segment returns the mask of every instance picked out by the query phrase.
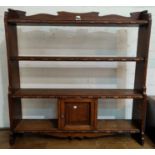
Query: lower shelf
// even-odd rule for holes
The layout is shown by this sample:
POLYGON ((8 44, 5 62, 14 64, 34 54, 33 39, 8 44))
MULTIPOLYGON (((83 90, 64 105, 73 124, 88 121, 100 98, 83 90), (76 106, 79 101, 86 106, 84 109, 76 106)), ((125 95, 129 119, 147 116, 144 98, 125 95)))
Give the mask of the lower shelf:
POLYGON ((135 126, 131 120, 98 120, 97 124, 98 122, 97 129, 100 131, 107 132, 111 132, 122 133, 124 132, 129 133, 127 132, 132 133, 136 133, 141 131, 135 126))
POLYGON ((24 119, 20 121, 16 127, 15 130, 15 131, 19 132, 17 131, 30 132, 47 132, 55 130, 57 130, 57 125, 58 127, 57 122, 59 122, 55 119, 48 119, 50 120, 44 119, 24 119))
MULTIPOLYGON (((26 119, 22 119, 18 124, 15 129, 15 132, 73 132, 73 131, 67 131, 59 130, 58 127, 57 122, 59 122, 55 119, 49 120, 42 120, 26 119)), ((96 132, 114 133, 137 133, 141 131, 133 124, 131 120, 98 120, 97 123, 97 128, 96 130, 92 130, 82 131, 83 132, 93 132, 98 133, 96 132)))

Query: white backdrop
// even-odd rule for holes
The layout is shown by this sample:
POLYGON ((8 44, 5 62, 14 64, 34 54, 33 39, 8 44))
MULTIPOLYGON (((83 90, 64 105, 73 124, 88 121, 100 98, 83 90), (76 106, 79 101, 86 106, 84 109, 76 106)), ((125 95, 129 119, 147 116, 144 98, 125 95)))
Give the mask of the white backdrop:
MULTIPOLYGON (((20 55, 33 54, 31 55, 37 54, 42 55, 42 53, 58 55, 58 53, 64 55, 76 55, 80 54, 87 55, 99 55, 104 54, 106 55, 110 53, 113 55, 124 55, 133 56, 135 53, 137 36, 136 38, 137 29, 133 28, 92 28, 86 29, 88 28, 46 27, 18 27, 19 45, 19 51, 20 55), (100 51, 106 51, 103 53, 100 51)), ((121 88, 133 88, 134 63, 79 63, 58 62, 56 63, 41 63, 35 62, 31 63, 27 62, 28 63, 20 63, 21 69, 20 71, 21 75, 21 86, 24 87, 47 88, 45 87, 54 88, 121 88)), ((27 11, 27 14, 46 13, 56 14, 57 11, 84 12, 95 11, 100 12, 100 15, 109 14, 113 13, 128 16, 130 12, 148 10, 153 16, 153 20, 150 50, 148 75, 147 82, 147 92, 150 96, 155 94, 155 78, 151 78, 155 75, 155 53, 153 53, 155 46, 153 43, 155 40, 155 28, 154 23, 155 11, 155 7, 0 7, 0 82, 0 127, 9 127, 7 98, 7 91, 8 83, 7 74, 6 51, 3 17, 5 11, 9 8, 17 9, 27 11)), ((44 100, 31 100, 25 99, 23 102, 23 118, 47 118, 56 117, 56 100, 42 99, 44 100)), ((107 101, 100 100, 98 117, 103 118, 125 118, 127 119, 131 117, 131 112, 132 108, 131 101, 125 101, 126 104, 123 104, 123 100, 117 102, 112 100, 105 100, 107 101)))

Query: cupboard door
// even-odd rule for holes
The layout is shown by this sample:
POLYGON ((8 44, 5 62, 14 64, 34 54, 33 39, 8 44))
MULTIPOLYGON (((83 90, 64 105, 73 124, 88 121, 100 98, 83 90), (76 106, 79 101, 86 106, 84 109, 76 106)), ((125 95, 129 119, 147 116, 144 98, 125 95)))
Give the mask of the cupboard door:
POLYGON ((79 99, 81 100, 73 99, 60 99, 59 102, 59 126, 61 129, 70 130, 88 130, 95 129, 96 127, 96 118, 97 120, 96 112, 97 108, 96 107, 96 100, 92 99, 79 99))

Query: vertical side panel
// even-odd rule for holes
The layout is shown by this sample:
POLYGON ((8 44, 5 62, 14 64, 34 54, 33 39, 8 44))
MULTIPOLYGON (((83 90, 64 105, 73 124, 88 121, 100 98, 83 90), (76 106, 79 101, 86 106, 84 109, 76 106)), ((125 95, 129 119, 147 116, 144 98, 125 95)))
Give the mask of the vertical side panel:
POLYGON ((4 17, 5 25, 5 33, 6 37, 7 55, 8 67, 9 83, 8 92, 9 92, 8 96, 9 100, 9 106, 10 124, 12 131, 13 129, 16 125, 19 119, 20 120, 22 117, 21 100, 20 98, 16 99, 12 99, 11 96, 12 94, 15 90, 20 88, 20 80, 19 69, 19 65, 18 61, 11 61, 10 58, 12 56, 17 56, 18 54, 18 47, 17 32, 17 28, 15 24, 8 24, 7 19, 8 21, 8 13, 5 13, 5 19, 4 17))
POLYGON ((14 91, 12 90, 19 89, 20 87, 20 83, 19 66, 19 62, 17 61, 12 61, 9 59, 13 56, 18 56, 18 46, 17 33, 17 29, 16 25, 14 25, 8 24, 6 17, 5 18, 5 31, 6 37, 7 53, 8 66, 9 82, 9 91, 14 91))
POLYGON ((148 59, 149 45, 150 41, 151 25, 152 21, 151 20, 151 15, 149 14, 143 14, 142 13, 141 18, 148 21, 148 24, 147 25, 143 25, 139 27, 138 37, 137 54, 138 57, 144 57, 145 61, 143 62, 137 62, 136 67, 135 75, 135 79, 134 88, 137 89, 141 90, 143 94, 144 92, 145 94, 146 88, 146 84, 147 68, 148 59))
POLYGON ((10 94, 9 96, 9 105, 10 119, 10 127, 12 131, 13 131, 16 126, 21 119, 23 117, 21 116, 22 110, 21 103, 21 99, 17 98, 12 98, 10 94))
POLYGON ((146 12, 145 12, 140 15, 140 18, 148 21, 148 24, 146 25, 141 25, 139 28, 138 37, 137 56, 140 57, 144 57, 144 62, 137 62, 136 65, 135 78, 134 89, 136 89, 140 91, 140 93, 142 93, 144 98, 142 100, 134 99, 133 102, 133 113, 132 118, 134 123, 140 128, 141 132, 139 136, 137 137, 140 137, 140 140, 143 145, 144 141, 144 133, 145 127, 146 109, 147 100, 146 91, 146 83, 147 71, 148 57, 149 47, 151 28, 151 15, 146 12))

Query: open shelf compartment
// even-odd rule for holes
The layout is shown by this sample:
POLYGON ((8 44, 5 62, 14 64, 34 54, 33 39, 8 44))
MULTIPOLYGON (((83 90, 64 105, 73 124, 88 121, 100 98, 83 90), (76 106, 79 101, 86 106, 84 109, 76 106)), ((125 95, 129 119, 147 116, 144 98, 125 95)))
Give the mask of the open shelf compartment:
POLYGON ((41 132, 47 132, 55 130, 58 128, 58 124, 57 126, 58 122, 57 119, 22 119, 17 125, 15 129, 16 132, 22 132, 20 131, 26 132, 31 131, 36 132, 41 131, 39 132, 43 131, 41 132))
POLYGON ((117 120, 118 119, 112 120, 106 120, 98 119, 97 124, 98 122, 97 129, 100 131, 106 132, 121 133, 136 133, 141 131, 136 127, 132 121, 133 120, 124 120, 126 119, 122 120, 123 119, 117 120))
MULTIPOLYGON (((33 119, 22 119, 17 125, 15 129, 16 132, 63 132, 62 130, 58 130, 57 122, 59 122, 55 119, 51 119, 45 120, 41 119, 37 120, 33 119)), ((94 132, 94 131, 98 132, 113 133, 137 133, 141 131, 132 123, 132 120, 104 120, 98 119, 97 122, 97 129, 95 130, 91 130, 88 132, 94 132)), ((86 130, 87 132, 89 131, 87 130, 86 130)), ((68 130, 67 132, 69 132, 68 130)))

